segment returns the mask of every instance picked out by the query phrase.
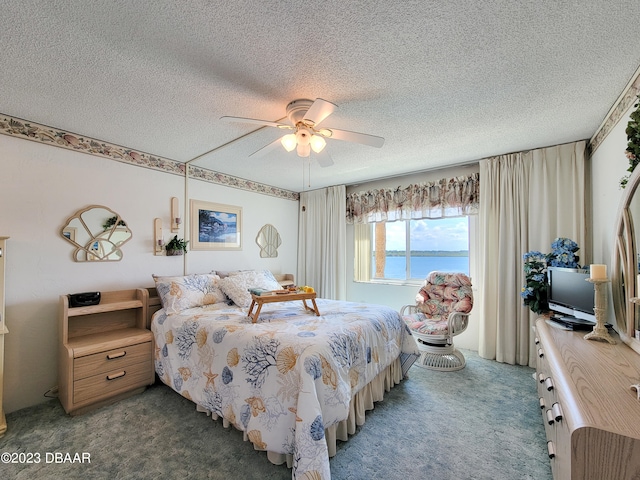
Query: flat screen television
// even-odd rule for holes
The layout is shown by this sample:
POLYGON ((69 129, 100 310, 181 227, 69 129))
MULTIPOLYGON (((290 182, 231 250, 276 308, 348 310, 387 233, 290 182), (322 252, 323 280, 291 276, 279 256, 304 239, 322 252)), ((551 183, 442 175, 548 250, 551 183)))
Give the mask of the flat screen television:
POLYGON ((558 314, 555 317, 571 323, 575 319, 595 323, 596 321, 594 310, 595 303, 594 292, 594 285, 586 280, 590 275, 588 271, 578 269, 555 267, 549 267, 547 271, 549 287, 548 292, 548 300, 550 309, 558 314))

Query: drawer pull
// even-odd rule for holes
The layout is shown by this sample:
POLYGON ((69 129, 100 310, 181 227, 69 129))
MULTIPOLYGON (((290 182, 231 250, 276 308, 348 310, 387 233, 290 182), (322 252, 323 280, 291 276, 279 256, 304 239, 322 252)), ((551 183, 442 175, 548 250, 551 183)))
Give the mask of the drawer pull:
POLYGON ((545 379, 544 374, 542 373, 540 373, 538 377, 538 379, 540 383, 544 383, 545 379))
POLYGON ((545 408, 545 404, 544 399, 545 398, 541 397, 539 399, 540 408, 543 409, 545 408))
POLYGON ((542 348, 539 348, 538 350, 538 354, 539 358, 543 358, 544 357, 544 353, 542 348))
POLYGON ((548 441, 547 443, 548 455, 550 459, 553 459, 554 458, 556 454, 554 445, 552 441, 548 441))
POLYGON ((547 377, 544 381, 544 384, 547 390, 549 391, 553 390, 554 386, 551 377, 547 377))
POLYGON ((563 412, 561 407, 559 403, 555 402, 552 406, 552 411, 554 418, 556 422, 560 422, 562 420, 563 416, 563 412))
POLYGON ((537 346, 540 342, 539 338, 537 337, 535 337, 534 342, 537 346))
POLYGON ((114 374, 107 375, 106 378, 109 381, 124 377, 126 375, 126 371, 122 371, 114 374))
POLYGON ((109 360, 120 358, 124 357, 126 355, 126 351, 122 351, 120 352, 109 354, 107 354, 106 358, 109 360))
POLYGON ((554 421, 554 417, 553 413, 551 409, 548 409, 546 412, 546 418, 549 425, 553 425, 554 421))

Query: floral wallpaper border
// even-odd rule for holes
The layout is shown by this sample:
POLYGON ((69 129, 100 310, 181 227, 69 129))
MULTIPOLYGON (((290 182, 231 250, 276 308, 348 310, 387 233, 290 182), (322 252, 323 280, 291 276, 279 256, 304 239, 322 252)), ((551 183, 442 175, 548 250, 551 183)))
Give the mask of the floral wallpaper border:
POLYGON ((591 154, 597 149, 616 124, 617 124, 626 112, 637 100, 640 93, 639 77, 635 81, 627 90, 624 95, 605 120, 603 124, 593 137, 589 143, 589 150, 591 154))
POLYGON ((299 201, 299 193, 294 192, 244 179, 232 176, 195 166, 189 165, 189 177, 209 182, 263 194, 278 197, 295 201, 299 201))
MULTIPOLYGON (((106 142, 57 129, 11 116, 0 114, 0 133, 11 136, 93 155, 177 175, 185 176, 185 163, 149 154, 106 142)), ((249 191, 296 201, 300 199, 298 193, 224 174, 199 167, 189 165, 189 176, 204 181, 249 191)))

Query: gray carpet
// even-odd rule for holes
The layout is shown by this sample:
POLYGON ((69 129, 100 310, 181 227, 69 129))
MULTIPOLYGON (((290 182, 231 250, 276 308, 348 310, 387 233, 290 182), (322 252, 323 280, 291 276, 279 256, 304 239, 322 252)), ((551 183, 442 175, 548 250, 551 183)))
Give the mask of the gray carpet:
MULTIPOLYGON (((339 443, 337 455, 331 461, 332 478, 338 480, 401 479, 552 480, 532 368, 500 364, 479 358, 475 352, 464 351, 468 364, 463 370, 446 373, 425 370, 414 366, 409 373, 410 378, 394 388, 367 416, 367 421, 348 442, 339 443)), ((40 463, 22 464, 0 463, 0 477, 10 479, 207 479, 291 479, 291 469, 270 464, 264 453, 255 451, 238 430, 227 429, 204 414, 196 412, 193 404, 163 385, 154 385, 141 394, 78 417, 67 417, 57 399, 7 415, 8 431, 0 441, 0 452, 40 454, 40 463), (90 463, 54 463, 64 459, 63 455, 90 453, 90 463)))

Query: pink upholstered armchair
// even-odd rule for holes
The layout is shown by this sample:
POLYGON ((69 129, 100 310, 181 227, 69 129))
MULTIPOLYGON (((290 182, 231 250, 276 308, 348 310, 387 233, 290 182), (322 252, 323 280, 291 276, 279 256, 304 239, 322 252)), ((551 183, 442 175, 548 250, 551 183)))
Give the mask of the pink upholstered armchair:
POLYGON ((458 370, 464 367, 466 362, 461 352, 453 346, 453 337, 461 333, 467 328, 469 316, 473 306, 473 297, 471 279, 463 273, 455 273, 432 271, 427 277, 416 297, 416 304, 403 306, 400 313, 416 339, 422 356, 416 361, 416 365, 431 369, 449 371, 458 370))

